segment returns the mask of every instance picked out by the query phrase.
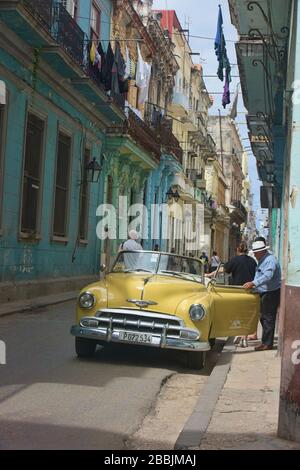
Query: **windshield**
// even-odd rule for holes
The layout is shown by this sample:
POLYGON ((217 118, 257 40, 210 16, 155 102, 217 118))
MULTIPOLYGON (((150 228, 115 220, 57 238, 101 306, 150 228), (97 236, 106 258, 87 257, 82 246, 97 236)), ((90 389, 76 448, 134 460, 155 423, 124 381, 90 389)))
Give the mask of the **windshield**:
POLYGON ((112 272, 116 273, 131 272, 141 272, 158 273, 170 275, 183 275, 183 277, 188 277, 192 276, 197 277, 201 277, 203 270, 203 266, 200 260, 169 254, 164 254, 156 252, 143 252, 145 251, 127 252, 124 251, 119 254, 113 267, 112 272))

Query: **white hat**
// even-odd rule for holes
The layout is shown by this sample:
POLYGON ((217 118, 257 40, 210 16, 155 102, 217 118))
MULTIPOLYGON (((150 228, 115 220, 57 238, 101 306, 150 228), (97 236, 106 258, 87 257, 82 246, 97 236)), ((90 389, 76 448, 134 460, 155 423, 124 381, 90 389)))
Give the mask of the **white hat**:
POLYGON ((261 241, 257 241, 252 244, 252 249, 253 253, 258 253, 256 252, 264 251, 269 249, 269 246, 266 246, 265 242, 261 241))

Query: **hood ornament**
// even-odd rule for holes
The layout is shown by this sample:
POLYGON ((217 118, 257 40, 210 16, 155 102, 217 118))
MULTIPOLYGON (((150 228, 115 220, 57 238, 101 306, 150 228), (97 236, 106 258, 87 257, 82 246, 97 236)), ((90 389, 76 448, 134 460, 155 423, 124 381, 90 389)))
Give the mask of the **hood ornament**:
POLYGON ((127 302, 132 303, 141 308, 143 308, 147 307, 151 305, 157 305, 157 302, 149 300, 150 301, 145 300, 127 299, 127 302))

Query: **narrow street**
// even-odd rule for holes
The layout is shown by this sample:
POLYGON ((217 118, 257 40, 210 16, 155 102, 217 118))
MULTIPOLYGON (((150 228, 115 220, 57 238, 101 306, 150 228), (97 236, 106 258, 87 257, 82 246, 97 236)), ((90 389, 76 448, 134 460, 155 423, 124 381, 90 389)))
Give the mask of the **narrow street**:
POLYGON ((138 429, 145 418, 155 405, 157 396, 162 386, 169 377, 173 376, 169 396, 168 407, 160 414, 159 427, 156 431, 164 436, 169 413, 173 419, 170 431, 174 434, 170 438, 174 443, 182 427, 192 411, 201 388, 207 379, 208 373, 207 368, 200 372, 184 369, 184 357, 173 352, 131 347, 109 347, 104 351, 98 350, 95 359, 87 361, 80 360, 75 356, 74 340, 68 332, 73 321, 75 302, 70 302, 29 313, 22 313, 0 318, 0 336, 7 344, 7 365, 1 367, 0 410, 0 449, 110 449, 121 450, 130 447, 130 438, 138 429), (179 412, 174 414, 174 405, 179 412))

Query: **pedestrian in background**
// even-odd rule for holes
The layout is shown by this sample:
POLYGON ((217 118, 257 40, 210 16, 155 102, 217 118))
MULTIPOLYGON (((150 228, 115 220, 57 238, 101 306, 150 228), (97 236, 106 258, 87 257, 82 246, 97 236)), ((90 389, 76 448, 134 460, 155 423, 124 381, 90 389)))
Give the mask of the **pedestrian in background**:
POLYGON ((248 255, 248 248, 246 242, 241 242, 237 248, 237 256, 234 257, 226 263, 225 263, 223 268, 226 273, 231 275, 230 284, 237 286, 243 286, 246 282, 254 280, 257 265, 256 261, 248 255))
POLYGON ((209 271, 210 273, 216 270, 218 267, 220 263, 220 259, 216 251, 213 251, 213 255, 212 255, 209 267, 209 271))
POLYGON ((277 312, 280 302, 281 275, 281 271, 279 263, 273 254, 270 253, 264 241, 255 241, 252 246, 252 250, 258 262, 254 279, 244 284, 244 288, 249 289, 253 289, 260 294, 261 304, 261 311, 262 339, 261 344, 254 349, 258 351, 268 350, 273 348, 274 337, 277 312))
POLYGON ((206 252, 203 251, 201 254, 200 258, 199 258, 201 261, 204 267, 204 273, 207 273, 208 271, 208 257, 206 253, 206 252))

